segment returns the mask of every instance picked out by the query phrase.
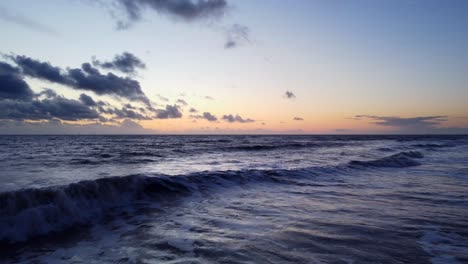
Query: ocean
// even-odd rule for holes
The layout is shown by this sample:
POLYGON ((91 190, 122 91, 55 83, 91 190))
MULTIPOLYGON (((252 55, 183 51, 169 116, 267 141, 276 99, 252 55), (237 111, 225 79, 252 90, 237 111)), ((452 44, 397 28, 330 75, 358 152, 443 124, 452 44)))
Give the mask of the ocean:
POLYGON ((468 263, 468 136, 254 136, 238 135, 186 136, 178 135, 130 136, 0 136, 0 263, 468 263))

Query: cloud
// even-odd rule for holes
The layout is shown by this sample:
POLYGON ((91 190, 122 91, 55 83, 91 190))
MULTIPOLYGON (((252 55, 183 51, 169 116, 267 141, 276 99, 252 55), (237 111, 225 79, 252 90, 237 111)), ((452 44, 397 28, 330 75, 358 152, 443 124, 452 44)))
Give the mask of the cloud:
POLYGON ((101 67, 99 68, 110 70, 116 70, 128 74, 135 74, 138 69, 145 69, 146 65, 137 57, 135 55, 128 52, 125 52, 120 55, 116 55, 112 61, 105 62, 101 62, 93 58, 92 62, 94 66, 101 67))
POLYGON ((51 82, 60 84, 69 85, 69 81, 66 76, 62 74, 62 70, 58 67, 53 66, 48 62, 43 62, 24 56, 19 55, 15 56, 6 56, 13 60, 21 69, 24 75, 40 79, 46 80, 51 82))
POLYGON ((217 121, 217 117, 212 114, 208 112, 204 112, 203 114, 203 118, 211 122, 216 121, 217 121))
POLYGON ((296 121, 304 121, 304 119, 300 117, 294 117, 293 120, 296 121))
MULTIPOLYGON (((121 30, 125 30, 129 28, 135 23, 143 19, 143 14, 149 14, 151 10, 155 13, 167 16, 176 20, 185 22, 206 21, 212 22, 213 20, 217 20, 223 17, 230 8, 227 0, 105 0, 88 0, 88 1, 97 3, 109 10, 112 17, 117 20, 117 29, 121 30)), ((226 35, 226 40, 224 44, 224 49, 229 49, 237 47, 249 41, 249 27, 238 24, 234 24, 228 27, 223 26, 217 27, 209 23, 209 27, 216 30, 219 29, 226 35)))
POLYGON ((168 102, 169 100, 169 99, 160 95, 157 95, 157 96, 161 101, 168 102))
POLYGON ((205 112, 201 115, 191 115, 191 118, 200 119, 205 119, 211 122, 214 122, 218 120, 218 118, 214 115, 209 112, 205 112))
POLYGON ((246 42, 249 42, 249 31, 250 33, 249 27, 238 24, 234 24, 226 30, 226 35, 227 39, 224 46, 225 49, 229 49, 237 47, 242 44, 246 42))
POLYGON ((241 123, 251 123, 256 121, 254 120, 249 118, 245 119, 238 115, 234 116, 231 114, 227 115, 223 115, 222 119, 230 123, 238 122, 241 123))
POLYGON ((189 111, 191 113, 197 113, 198 111, 198 110, 194 108, 190 108, 189 111))
POLYGON ((179 106, 175 105, 172 106, 167 104, 165 109, 161 109, 155 110, 156 112, 156 118, 159 119, 165 119, 180 118, 182 117, 182 113, 180 111, 179 106))
POLYGON ((185 101, 186 100, 181 99, 179 99, 175 102, 178 104, 183 105, 185 106, 189 104, 185 101))
POLYGON ((69 99, 57 95, 55 91, 47 88, 36 94, 31 89, 27 83, 23 80, 22 73, 27 72, 32 76, 41 76, 48 79, 61 82, 67 82, 66 78, 62 78, 61 70, 48 64, 24 58, 20 58, 19 64, 23 66, 22 71, 18 68, 14 67, 7 63, 0 62, 0 119, 7 120, 49 120, 56 119, 72 121, 97 119, 102 121, 106 119, 100 113, 111 115, 115 118, 123 119, 128 118, 142 120, 151 119, 151 117, 126 108, 137 109, 130 104, 126 104, 124 108, 120 109, 116 108, 103 108, 108 104, 102 101, 96 102, 91 96, 84 94, 79 95, 79 100, 69 99))
POLYGON ((13 13, 1 6, 0 7, 0 19, 5 21, 19 25, 25 28, 27 28, 41 33, 45 33, 52 36, 60 36, 60 34, 55 30, 50 27, 36 21, 32 20, 17 13, 13 13))
POLYGON ((18 69, 4 62, 0 62, 0 99, 12 99, 31 100, 34 94, 27 83, 23 79, 19 73, 18 69))
POLYGON ((128 109, 124 107, 125 108, 120 109, 116 108, 110 111, 119 119, 130 119, 145 120, 149 120, 152 118, 148 116, 147 116, 130 109, 128 109))
MULTIPOLYGON (((135 110, 137 108, 131 104, 128 103, 124 105, 126 108, 135 110)), ((143 108, 142 111, 145 111, 143 108)))
POLYGON ((45 88, 45 89, 37 94, 36 93, 36 97, 46 96, 44 97, 48 98, 53 98, 58 96, 56 92, 54 90, 47 88, 45 88))
POLYGON ((204 98, 208 100, 214 100, 214 98, 210 96, 205 96, 204 98))
POLYGON ((61 68, 53 66, 48 62, 43 62, 24 56, 11 56, 6 56, 13 60, 18 66, 22 70, 22 74, 28 76, 67 86, 75 89, 91 91, 99 95, 112 95, 122 97, 134 101, 141 101, 150 106, 150 102, 142 90, 139 82, 128 77, 121 77, 111 73, 101 74, 98 69, 93 67, 90 63, 83 63, 81 68, 67 68, 67 70, 62 70, 61 68))
MULTIPOLYGON (((167 15, 173 18, 182 20, 187 22, 209 18, 216 18, 221 16, 225 13, 228 6, 226 0, 195 0, 197 1, 189 0, 113 0, 113 5, 109 6, 117 9, 118 11, 123 12, 125 19, 118 18, 118 29, 125 29, 131 26, 135 22, 142 20, 142 15, 146 10, 153 11, 157 13, 167 15)), ((115 17, 116 17, 115 12, 113 12, 115 17)))
POLYGON ((112 73, 102 74, 95 68, 94 68, 88 63, 84 63, 81 69, 68 69, 68 76, 72 82, 71 85, 77 89, 89 90, 99 95, 115 95, 126 98, 133 101, 140 101, 150 105, 149 101, 145 94, 144 94, 138 81, 135 80, 128 77, 120 77, 112 73))
POLYGON ((57 97, 53 98, 49 98, 41 100, 31 100, 27 101, 13 100, 0 100, 0 119, 17 120, 50 120, 55 118, 64 120, 75 121, 85 119, 98 119, 100 116, 97 111, 84 104, 80 101, 61 97, 57 97))
POLYGON ((372 123, 378 125, 392 127, 407 129, 418 129, 431 128, 444 122, 447 121, 447 116, 427 116, 406 118, 398 117, 385 116, 365 115, 357 115, 353 118, 358 119, 365 119, 372 120, 372 123))
POLYGON ((79 96, 80 101, 84 103, 85 105, 90 106, 97 106, 97 104, 92 97, 89 96, 85 94, 80 94, 80 98, 79 96))
POLYGON ((394 133, 419 134, 464 134, 468 133, 468 127, 439 127, 448 121, 448 116, 439 115, 414 117, 407 118, 395 116, 387 116, 365 115, 357 115, 352 118, 358 120, 368 120, 372 124, 373 124, 385 127, 394 128, 394 133))
POLYGON ((129 119, 124 119, 121 123, 120 125, 123 127, 130 128, 142 129, 143 128, 140 124, 129 119))
MULTIPOLYGON (((96 100, 84 93, 80 94, 78 99, 69 99, 59 95, 53 90, 46 88, 35 94, 23 78, 27 76, 65 85, 77 89, 93 91, 97 94, 109 94, 134 99, 139 96, 145 96, 138 86, 123 86, 127 82, 131 83, 133 79, 120 77, 111 73, 105 75, 88 63, 84 63, 81 68, 64 70, 49 63, 36 60, 23 56, 4 56, 15 62, 17 66, 13 66, 5 62, 0 62, 0 122, 12 121, 18 122, 35 131, 36 127, 31 121, 42 124, 41 129, 49 128, 57 123, 64 121, 68 122, 73 121, 88 122, 92 121, 105 123, 109 122, 118 123, 118 120, 123 120, 121 126, 114 126, 113 128, 130 127, 134 129, 144 129, 132 120, 149 120, 155 118, 161 119, 178 118, 182 117, 179 105, 167 105, 165 109, 156 109, 143 99, 139 100, 148 103, 145 107, 135 106, 125 102, 121 108, 113 106, 108 103, 96 100), (106 85, 114 89, 108 91, 106 85), (137 87, 137 93, 133 88, 137 87)), ((187 103, 181 99, 177 102, 181 104, 187 103)), ((78 126, 72 126, 79 130, 84 127, 78 126)), ((95 127, 100 128, 104 127, 96 124, 95 127)))
MULTIPOLYGON (((221 19, 230 8, 227 0, 87 0, 90 2, 94 2, 107 9, 113 18, 117 20, 117 29, 122 30, 128 29, 134 24, 142 20, 144 14, 154 13, 166 16, 176 20, 190 23, 200 21, 208 21, 210 22, 221 19)), ((224 49, 229 49, 237 47, 249 41, 249 27, 238 24, 234 24, 228 27, 224 26, 216 27, 212 23, 208 23, 209 27, 216 30, 220 29, 226 36, 226 40, 224 44, 224 49)))
POLYGON ((284 97, 288 99, 292 99, 296 98, 295 94, 291 91, 286 91, 284 95, 284 97))

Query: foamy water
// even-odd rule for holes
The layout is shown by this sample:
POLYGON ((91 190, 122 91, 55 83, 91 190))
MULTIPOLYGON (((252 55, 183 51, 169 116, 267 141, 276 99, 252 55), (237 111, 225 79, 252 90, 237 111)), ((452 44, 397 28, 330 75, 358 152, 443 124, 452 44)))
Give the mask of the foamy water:
POLYGON ((0 141, 0 192, 0 262, 78 263, 467 263, 468 256, 468 137, 443 136, 1 136, 0 141))

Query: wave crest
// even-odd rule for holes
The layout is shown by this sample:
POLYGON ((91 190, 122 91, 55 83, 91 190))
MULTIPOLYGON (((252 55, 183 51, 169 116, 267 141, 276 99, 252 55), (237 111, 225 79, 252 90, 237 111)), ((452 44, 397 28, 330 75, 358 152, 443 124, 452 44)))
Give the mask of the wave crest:
POLYGON ((0 193, 0 241, 9 242, 26 240, 31 237, 65 229, 76 225, 88 223, 102 216, 107 209, 128 204, 133 201, 148 198, 155 198, 161 195, 167 196, 167 194, 176 195, 190 190, 180 179, 176 181, 168 177, 147 177, 139 175, 133 175, 124 177, 113 177, 75 183, 69 185, 35 189, 26 189, 10 192, 0 193))

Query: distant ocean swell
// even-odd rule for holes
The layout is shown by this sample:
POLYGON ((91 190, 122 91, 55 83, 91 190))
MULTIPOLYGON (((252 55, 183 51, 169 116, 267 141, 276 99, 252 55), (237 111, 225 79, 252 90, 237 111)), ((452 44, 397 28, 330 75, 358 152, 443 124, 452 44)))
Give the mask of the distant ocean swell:
POLYGON ((375 167, 386 167, 401 168, 406 167, 417 166, 421 164, 414 159, 421 159, 424 157, 422 153, 417 151, 409 151, 407 152, 402 152, 386 157, 378 159, 367 161, 351 161, 350 164, 352 166, 375 167))
MULTIPOLYGON (((71 159, 68 163, 75 165, 99 165, 103 163, 110 163, 114 162, 130 164, 131 163, 145 163, 154 162, 158 160, 172 156, 179 156, 182 152, 185 156, 192 155, 197 155, 212 152, 256 152, 280 150, 312 149, 340 147, 351 145, 353 143, 335 142, 294 142, 270 144, 254 144, 250 142, 239 145, 227 145, 215 147, 196 147, 186 150, 176 147, 172 144, 173 149, 167 150, 168 149, 159 150, 157 146, 145 146, 145 149, 140 151, 124 151, 113 153, 95 153, 92 155, 85 157, 79 157, 71 159)), ((226 143, 231 141, 223 140, 218 140, 218 142, 226 143)), ((203 144, 211 141, 202 141, 198 144, 203 144)))
POLYGON ((400 153, 383 158, 366 161, 354 161, 335 167, 319 167, 291 170, 249 170, 193 173, 186 175, 173 176, 155 175, 151 176, 141 175, 134 175, 122 177, 112 177, 80 182, 67 185, 35 189, 33 188, 0 193, 0 243, 12 243, 20 241, 25 241, 33 237, 61 231, 76 225, 90 224, 100 219, 112 208, 129 206, 138 201, 154 202, 187 196, 199 191, 244 184, 251 182, 269 182, 283 184, 304 184, 304 180, 311 179, 313 184, 313 176, 328 174, 345 173, 351 170, 362 170, 368 167, 383 168, 400 168, 420 165, 419 160, 423 158, 423 154, 417 151, 411 151, 400 153))

